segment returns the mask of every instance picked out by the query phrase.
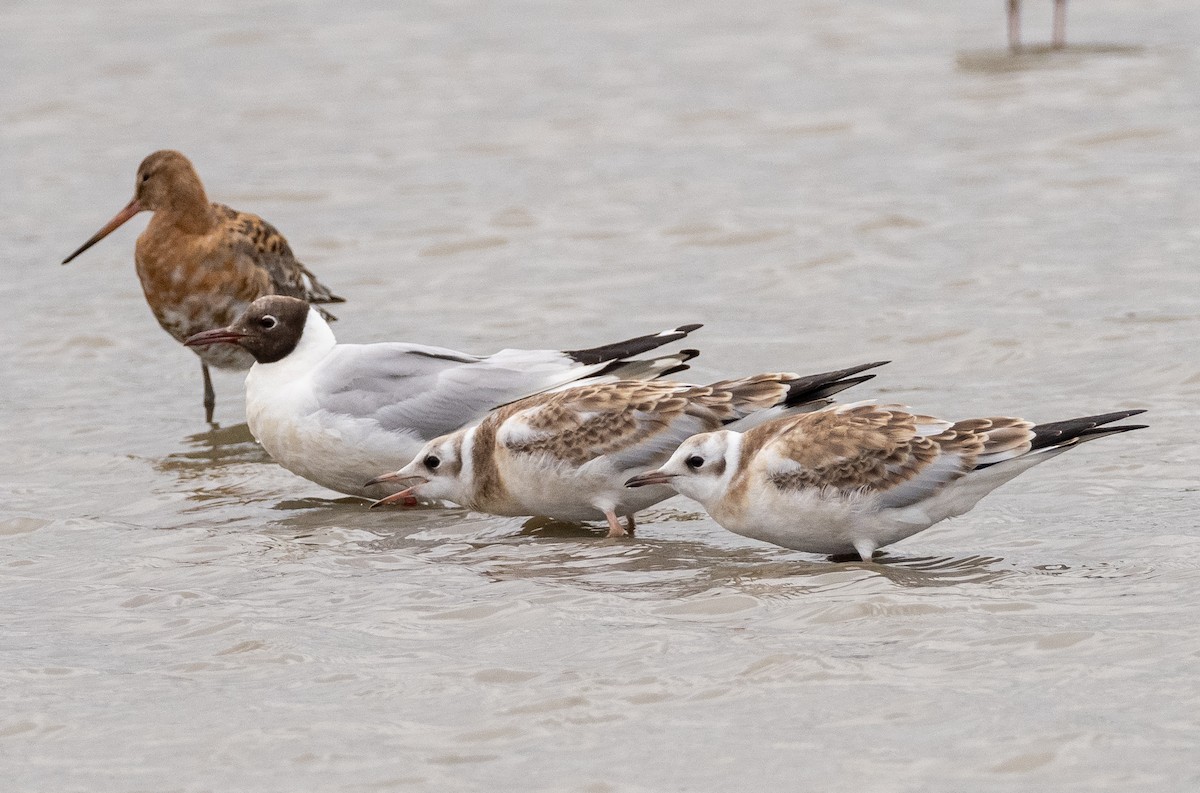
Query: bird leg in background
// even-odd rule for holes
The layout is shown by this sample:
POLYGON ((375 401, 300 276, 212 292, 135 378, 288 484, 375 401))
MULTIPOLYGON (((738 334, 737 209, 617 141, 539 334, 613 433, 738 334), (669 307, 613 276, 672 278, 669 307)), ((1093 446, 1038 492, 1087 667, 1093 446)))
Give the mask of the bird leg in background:
POLYGON ((1008 39, 1010 50, 1014 52, 1020 49, 1020 0, 1007 0, 1008 39))
POLYGON ((1052 45, 1055 49, 1065 47, 1066 2, 1066 0, 1054 0, 1054 11, 1052 35, 1052 45))
POLYGON ((202 370, 204 386, 204 404, 206 416, 206 422, 211 424, 213 420, 213 416, 215 405, 215 394, 212 383, 209 369, 206 363, 202 362, 202 370))
POLYGON ((626 528, 627 532, 630 536, 634 535, 636 528, 634 516, 631 512, 627 517, 626 528))
POLYGON ((620 537, 627 536, 627 532, 620 524, 614 511, 610 509, 605 511, 605 516, 609 526, 607 537, 620 537))

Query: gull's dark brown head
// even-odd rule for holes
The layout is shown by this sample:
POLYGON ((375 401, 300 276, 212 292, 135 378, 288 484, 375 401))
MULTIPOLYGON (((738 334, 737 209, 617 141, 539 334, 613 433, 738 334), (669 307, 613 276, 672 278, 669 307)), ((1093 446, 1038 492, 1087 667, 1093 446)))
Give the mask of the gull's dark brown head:
POLYGON ((189 337, 184 344, 188 346, 203 346, 216 343, 231 343, 239 345, 250 353, 258 363, 272 363, 282 360, 296 348, 303 334, 310 307, 306 301, 290 297, 273 295, 257 298, 236 321, 227 327, 206 331, 189 337))
POLYGON ((202 184, 191 162, 180 151, 160 150, 146 157, 139 166, 135 182, 135 197, 98 232, 61 263, 66 264, 95 244, 140 212, 166 210, 178 213, 181 224, 195 231, 202 231, 211 221, 209 204, 202 184))

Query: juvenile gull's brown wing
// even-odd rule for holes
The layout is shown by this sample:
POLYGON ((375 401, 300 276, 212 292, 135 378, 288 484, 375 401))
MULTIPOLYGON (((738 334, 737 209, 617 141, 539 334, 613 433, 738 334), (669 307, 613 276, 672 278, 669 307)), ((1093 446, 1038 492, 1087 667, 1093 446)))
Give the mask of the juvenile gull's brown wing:
POLYGON ((984 442, 973 432, 959 432, 947 421, 912 414, 896 406, 858 404, 837 407, 781 420, 747 431, 743 445, 743 471, 750 475, 761 474, 780 490, 816 489, 829 494, 879 493, 882 505, 894 508, 918 502, 971 470, 984 442))

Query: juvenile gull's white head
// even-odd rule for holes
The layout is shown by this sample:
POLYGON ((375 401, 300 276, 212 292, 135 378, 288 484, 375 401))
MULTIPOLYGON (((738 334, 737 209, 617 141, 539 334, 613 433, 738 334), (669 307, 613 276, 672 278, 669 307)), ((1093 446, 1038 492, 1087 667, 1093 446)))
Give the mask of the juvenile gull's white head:
POLYGON ((737 471, 742 437, 741 433, 726 430, 694 435, 683 442, 664 465, 657 469, 631 478, 625 483, 629 487, 638 487, 654 484, 668 484, 678 492, 707 506, 723 497, 737 471))
POLYGON ((448 435, 442 436, 426 443, 410 463, 397 471, 379 476, 365 484, 369 485, 389 481, 408 481, 411 485, 406 489, 378 501, 373 506, 392 503, 416 496, 438 500, 445 500, 460 504, 470 504, 472 471, 468 442, 473 430, 463 430, 448 435))

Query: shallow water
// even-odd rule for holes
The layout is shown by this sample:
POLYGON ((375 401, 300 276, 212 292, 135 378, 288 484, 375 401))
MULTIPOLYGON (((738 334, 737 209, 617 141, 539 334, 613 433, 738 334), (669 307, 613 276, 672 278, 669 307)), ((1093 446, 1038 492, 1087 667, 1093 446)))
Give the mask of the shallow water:
MULTIPOLYGON (((1002 4, 777 2, 664 4, 450 3, 229 4, 8 4, 0 8, 0 126, 3 401, 0 494, 0 767, 9 791, 438 790, 1194 790, 1199 779, 1200 459, 1195 432, 1200 394, 1200 212, 1199 9, 1191 2, 1072 4, 1068 51, 1004 53, 1002 4), (888 357, 895 362, 857 392, 953 417, 1009 412, 1042 421, 1123 408, 1148 408, 1152 429, 1095 443, 1027 474, 968 514, 893 547, 879 564, 835 564, 729 535, 680 498, 647 513, 637 542, 608 541, 584 530, 442 510, 369 511, 273 466, 244 430, 239 377, 217 378, 219 431, 203 425, 196 360, 153 325, 131 266, 137 219, 64 269, 56 264, 128 201, 138 160, 165 145, 190 154, 214 198, 267 216, 322 279, 348 298, 336 330, 343 340, 410 339, 484 352, 509 345, 588 346, 686 321, 703 321, 695 379, 779 368, 815 371, 888 357)), ((1048 36, 1049 4, 1026 3, 1026 39, 1048 36)))

